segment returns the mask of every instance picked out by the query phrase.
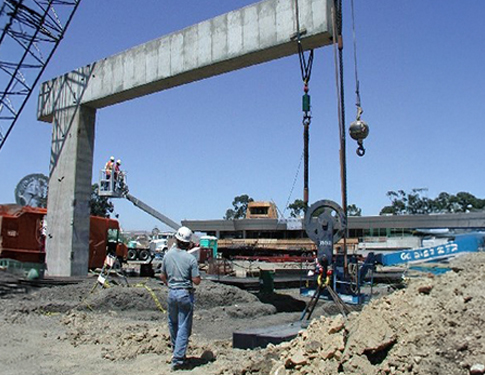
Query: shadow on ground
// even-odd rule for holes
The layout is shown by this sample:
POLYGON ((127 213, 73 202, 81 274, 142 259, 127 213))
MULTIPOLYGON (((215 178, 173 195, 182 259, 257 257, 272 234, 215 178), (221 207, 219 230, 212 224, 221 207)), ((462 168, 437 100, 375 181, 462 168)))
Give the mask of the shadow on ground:
POLYGON ((206 365, 214 361, 214 358, 212 352, 210 352, 210 355, 206 354, 210 351, 206 351, 201 357, 187 357, 183 369, 187 370, 191 370, 198 367, 206 365))
POLYGON ((303 301, 295 298, 289 295, 276 293, 258 293, 255 294, 262 303, 271 304, 276 308, 278 313, 283 312, 302 312, 306 305, 307 304, 303 301))

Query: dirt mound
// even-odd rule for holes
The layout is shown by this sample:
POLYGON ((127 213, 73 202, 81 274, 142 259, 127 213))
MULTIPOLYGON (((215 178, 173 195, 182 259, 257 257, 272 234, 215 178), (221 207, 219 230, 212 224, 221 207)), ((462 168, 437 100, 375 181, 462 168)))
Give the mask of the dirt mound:
POLYGON ((45 287, 38 289, 34 288, 30 288, 29 293, 23 296, 12 304, 5 304, 3 307, 6 311, 8 315, 18 316, 18 314, 43 313, 63 313, 71 310, 82 304, 83 300, 89 295, 91 288, 95 285, 93 281, 85 282, 61 286, 45 287))
POLYGON ((123 312, 133 310, 138 312, 147 311, 156 311, 159 307, 158 302, 165 311, 167 307, 165 294, 160 287, 155 288, 141 285, 136 287, 119 287, 119 286, 101 290, 97 293, 91 295, 84 304, 83 309, 89 308, 95 311, 102 312, 110 311, 123 312))
POLYGON ((198 288, 196 292, 196 307, 202 309, 209 309, 220 306, 228 306, 245 303, 258 303, 259 301, 257 297, 250 293, 233 286, 226 285, 204 280, 198 288))
MULTIPOLYGON (((441 276, 411 281, 408 288, 372 302, 359 313, 352 313, 346 321, 342 316, 331 318, 324 317, 313 321, 306 331, 302 331, 292 342, 270 347, 261 352, 259 356, 237 372, 247 374, 268 374, 267 365, 271 362, 271 374, 411 374, 480 374, 485 363, 485 343, 482 331, 485 315, 484 305, 485 273, 485 253, 464 256, 452 263, 452 270, 441 276), (263 370, 261 363, 267 364, 263 370)), ((220 371, 220 374, 233 374, 234 366, 220 371)))
MULTIPOLYGON (((149 311, 158 311, 162 308, 166 310, 167 304, 168 289, 155 280, 146 280, 126 286, 118 285, 103 289, 97 285, 96 280, 92 279, 80 283, 39 289, 23 297, 21 302, 16 308, 25 312, 29 311, 66 312, 72 309, 88 310, 101 312, 114 311, 121 312, 134 311, 138 312, 149 311)), ((205 310, 216 308, 223 308, 228 311, 233 311, 232 315, 237 316, 237 311, 243 311, 245 304, 263 304, 252 294, 233 286, 229 286, 208 281, 204 281, 196 291, 196 309, 205 310)), ((14 277, 9 275, 4 277, 6 283, 18 285, 18 280, 14 277)), ((273 310, 268 309, 269 313, 273 310)))
MULTIPOLYGON (((85 306, 89 303, 89 308, 95 311, 114 311, 119 312, 134 311, 138 312, 147 311, 158 311, 160 308, 167 309, 168 289, 156 282, 151 280, 150 282, 138 284, 130 287, 115 287, 104 289, 92 294, 86 301, 85 306)), ((229 286, 208 281, 203 281, 197 289, 195 293, 195 306, 196 310, 212 310, 223 311, 233 317, 239 316, 244 317, 251 314, 255 316, 274 313, 275 309, 271 306, 260 302, 257 297, 250 293, 233 286, 229 286)))

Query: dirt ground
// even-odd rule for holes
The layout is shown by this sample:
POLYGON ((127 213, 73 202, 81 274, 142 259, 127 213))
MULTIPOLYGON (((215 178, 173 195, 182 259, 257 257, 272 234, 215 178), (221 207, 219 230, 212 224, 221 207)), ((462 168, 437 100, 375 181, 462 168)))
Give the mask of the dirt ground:
MULTIPOLYGON (((452 270, 439 277, 429 276, 410 280, 407 288, 373 300, 360 311, 343 317, 332 302, 320 302, 311 324, 292 341, 264 349, 248 350, 232 349, 232 332, 241 329, 294 323, 298 321, 305 303, 295 290, 277 291, 276 296, 262 298, 234 287, 203 280, 197 290, 193 332, 188 352, 191 368, 180 373, 207 375, 246 374, 276 375, 307 374, 485 374, 485 341, 483 335, 485 291, 485 253, 462 256, 451 263, 452 270)), ((57 375, 106 373, 147 374, 170 374, 169 364, 171 351, 165 314, 167 289, 154 279, 130 281, 130 287, 115 285, 107 289, 98 288, 94 279, 71 285, 38 288, 26 287, 6 272, 0 272, 0 373, 4 375, 57 375)))

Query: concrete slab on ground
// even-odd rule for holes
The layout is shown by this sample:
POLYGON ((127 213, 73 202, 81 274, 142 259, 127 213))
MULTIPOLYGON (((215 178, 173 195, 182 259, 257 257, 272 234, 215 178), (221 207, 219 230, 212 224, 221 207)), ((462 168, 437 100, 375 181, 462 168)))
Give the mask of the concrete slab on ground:
POLYGON ((233 333, 233 348, 246 349, 253 349, 258 347, 265 348, 269 343, 276 345, 282 342, 291 340, 297 336, 299 331, 302 330, 301 323, 299 321, 294 323, 283 325, 279 325, 270 327, 249 329, 237 331, 233 333))

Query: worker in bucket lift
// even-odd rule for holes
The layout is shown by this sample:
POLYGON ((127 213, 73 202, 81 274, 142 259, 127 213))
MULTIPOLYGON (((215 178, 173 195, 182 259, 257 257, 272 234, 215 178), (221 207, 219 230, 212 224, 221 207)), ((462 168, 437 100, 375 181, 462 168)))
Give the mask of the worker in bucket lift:
POLYGON ((120 168, 121 164, 121 160, 119 158, 114 165, 114 171, 115 187, 114 185, 115 190, 122 190, 124 186, 124 175, 120 168))
POLYGON ((201 280, 197 262, 194 256, 188 253, 192 243, 192 231, 186 227, 180 227, 175 235, 176 242, 166 254, 163 261, 160 278, 169 287, 168 302, 168 324, 171 338, 171 342, 173 354, 171 365, 172 370, 177 370, 187 368, 186 353, 188 345, 188 341, 191 334, 192 326, 194 303, 194 284, 198 286, 201 280))
POLYGON ((111 177, 112 172, 113 170, 115 158, 112 156, 111 156, 109 161, 105 164, 105 176, 108 181, 111 177))
POLYGON ((111 187, 111 178, 114 166, 114 162, 115 160, 114 156, 111 156, 107 163, 105 165, 104 170, 105 178, 105 182, 102 182, 102 188, 105 190, 111 190, 110 185, 111 187))

